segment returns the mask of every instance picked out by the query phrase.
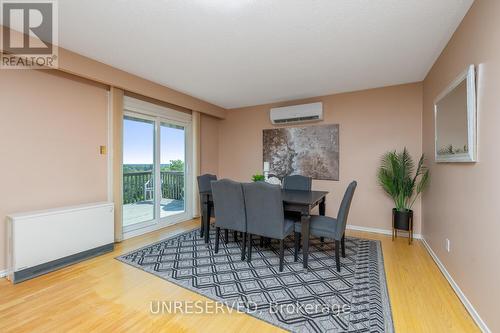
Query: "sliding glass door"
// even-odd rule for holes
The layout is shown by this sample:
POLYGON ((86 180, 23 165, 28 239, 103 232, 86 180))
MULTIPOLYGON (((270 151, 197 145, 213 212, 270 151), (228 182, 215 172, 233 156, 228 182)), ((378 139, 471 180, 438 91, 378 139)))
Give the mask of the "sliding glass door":
POLYGON ((185 130, 183 126, 161 122, 160 127, 160 177, 162 185, 161 196, 161 203, 160 216, 161 218, 181 213, 185 211, 185 157, 185 130))
POLYGON ((156 201, 155 188, 155 121, 134 116, 125 116, 123 124, 123 225, 125 229, 136 226, 148 225, 155 220, 155 205, 156 201))
POLYGON ((192 194, 189 174, 190 154, 190 115, 177 114, 176 111, 166 109, 143 102, 135 102, 128 99, 129 108, 126 107, 123 125, 123 226, 125 235, 136 235, 191 218, 192 194))

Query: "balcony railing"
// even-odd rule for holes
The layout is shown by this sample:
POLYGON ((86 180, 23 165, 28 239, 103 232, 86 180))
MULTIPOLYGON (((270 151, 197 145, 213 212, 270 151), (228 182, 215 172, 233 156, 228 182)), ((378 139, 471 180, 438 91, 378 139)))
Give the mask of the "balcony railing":
MULTIPOLYGON (((139 172, 123 173, 123 203, 126 204, 134 203, 142 201, 151 200, 152 196, 152 171, 148 171, 144 172, 139 172)), ((162 198, 180 200, 184 200, 184 172, 174 171, 161 171, 161 186, 162 198)))

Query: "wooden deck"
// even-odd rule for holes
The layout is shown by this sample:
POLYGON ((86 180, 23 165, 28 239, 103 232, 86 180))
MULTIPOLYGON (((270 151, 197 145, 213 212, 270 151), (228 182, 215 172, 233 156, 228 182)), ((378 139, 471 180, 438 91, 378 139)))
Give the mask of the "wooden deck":
MULTIPOLYGON (((132 225, 136 223, 144 222, 153 219, 154 209, 153 201, 150 200, 146 201, 142 201, 130 204, 123 205, 123 225, 125 226, 132 225)), ((160 217, 164 217, 174 215, 180 213, 184 211, 184 201, 182 200, 168 199, 162 198, 161 202, 160 217)))

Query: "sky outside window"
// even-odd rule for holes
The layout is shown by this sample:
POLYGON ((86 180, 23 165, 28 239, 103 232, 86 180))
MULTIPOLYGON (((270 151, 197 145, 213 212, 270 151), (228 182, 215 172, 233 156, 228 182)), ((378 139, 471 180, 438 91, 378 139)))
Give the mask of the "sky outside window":
POLYGON ((174 126, 166 124, 162 124, 160 132, 160 164, 168 164, 172 160, 180 160, 184 161, 185 147, 185 133, 183 128, 178 126, 174 126))
MULTIPOLYGON (((127 117, 124 120, 124 135, 123 164, 153 164, 154 156, 154 123, 150 121, 127 117)), ((176 126, 162 124, 160 132, 160 160, 161 164, 168 164, 172 160, 180 160, 184 161, 185 137, 184 129, 176 126)))

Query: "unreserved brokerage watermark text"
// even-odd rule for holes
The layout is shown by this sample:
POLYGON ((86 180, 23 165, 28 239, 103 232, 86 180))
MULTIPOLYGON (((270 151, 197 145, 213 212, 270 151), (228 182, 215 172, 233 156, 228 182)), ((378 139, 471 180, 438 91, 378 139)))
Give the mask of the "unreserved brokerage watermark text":
POLYGON ((157 300, 150 302, 150 313, 157 315, 162 314, 220 314, 243 313, 254 313, 258 311, 267 311, 272 314, 280 313, 288 315, 297 314, 306 314, 310 315, 318 313, 336 315, 345 314, 350 312, 350 306, 346 304, 305 303, 293 302, 280 303, 276 302, 270 302, 264 305, 259 305, 250 301, 246 303, 237 301, 233 302, 205 301, 198 300, 196 301, 161 301, 157 300))

